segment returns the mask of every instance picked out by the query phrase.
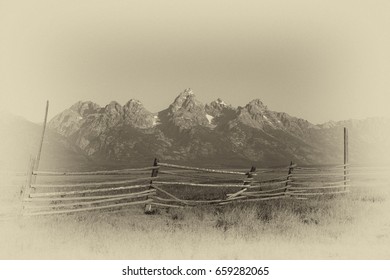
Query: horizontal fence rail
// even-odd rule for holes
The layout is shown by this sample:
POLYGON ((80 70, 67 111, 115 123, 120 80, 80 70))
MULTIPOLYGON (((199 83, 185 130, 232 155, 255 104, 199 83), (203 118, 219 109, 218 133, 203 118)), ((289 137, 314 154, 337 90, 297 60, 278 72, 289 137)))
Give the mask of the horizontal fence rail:
POLYGON ((204 187, 208 187, 215 188, 213 187, 222 188, 242 188, 243 186, 244 185, 230 184, 203 184, 199 183, 183 182, 171 182, 157 181, 153 183, 157 185, 172 185, 191 186, 204 187))
POLYGON ((149 167, 116 170, 77 172, 35 171, 33 159, 27 174, 27 183, 22 193, 23 206, 23 214, 27 216, 76 213, 96 210, 115 211, 133 206, 145 205, 145 213, 153 213, 153 208, 159 207, 168 208, 194 207, 205 205, 226 205, 234 203, 257 202, 280 199, 306 200, 318 196, 331 196, 348 193, 351 186, 351 178, 354 169, 348 164, 341 165, 308 167, 298 165, 292 162, 286 166, 277 168, 257 169, 253 167, 247 170, 225 170, 181 165, 166 163, 161 163, 156 159, 153 166, 149 167))
POLYGON ((101 199, 97 200, 80 202, 74 202, 61 204, 53 205, 33 205, 27 206, 28 209, 47 208, 53 208, 75 206, 88 205, 100 203, 115 201, 123 200, 131 198, 138 198, 145 197, 152 194, 155 194, 155 191, 149 191, 149 192, 141 194, 135 195, 126 195, 117 197, 101 199))
POLYGON ((33 175, 47 176, 69 176, 90 175, 120 175, 127 174, 132 172, 147 171, 160 168, 158 167, 160 166, 153 166, 151 167, 138 168, 128 169, 117 170, 101 171, 81 172, 62 172, 42 171, 35 171, 34 170, 33 175))
POLYGON ((86 187, 97 187, 115 185, 121 185, 133 183, 141 181, 149 181, 158 177, 143 177, 145 178, 140 178, 136 179, 119 181, 111 181, 86 183, 70 184, 62 184, 58 185, 52 184, 32 184, 31 187, 34 188, 65 188, 86 187))
POLYGON ((191 170, 202 171, 212 173, 228 174, 239 175, 246 175, 247 173, 235 171, 218 170, 214 169, 202 168, 186 166, 182 166, 173 164, 163 163, 159 163, 160 166, 170 167, 173 168, 191 170))
POLYGON ((121 203, 108 205, 102 206, 89 207, 76 209, 58 210, 53 211, 35 212, 26 213, 25 215, 28 216, 41 215, 60 214, 64 214, 71 213, 88 211, 106 209, 128 206, 138 205, 148 203, 154 201, 151 199, 147 199, 149 200, 121 203))

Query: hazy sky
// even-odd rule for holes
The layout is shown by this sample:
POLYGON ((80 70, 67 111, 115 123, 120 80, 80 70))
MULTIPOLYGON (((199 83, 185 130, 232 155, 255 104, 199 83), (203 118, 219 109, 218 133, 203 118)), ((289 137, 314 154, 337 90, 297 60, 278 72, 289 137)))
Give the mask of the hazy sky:
POLYGON ((170 0, 165 1, 97 0, 35 1, 0 0, 0 108, 34 121, 42 121, 46 99, 50 100, 50 118, 79 100, 91 100, 103 106, 113 100, 123 104, 131 98, 139 99, 152 113, 166 108, 182 90, 191 86, 200 101, 209 102, 219 97, 234 106, 243 105, 258 97, 272 110, 281 111, 318 123, 333 120, 379 116, 390 117, 390 0, 348 1, 343 0, 331 1, 254 1, 170 0))

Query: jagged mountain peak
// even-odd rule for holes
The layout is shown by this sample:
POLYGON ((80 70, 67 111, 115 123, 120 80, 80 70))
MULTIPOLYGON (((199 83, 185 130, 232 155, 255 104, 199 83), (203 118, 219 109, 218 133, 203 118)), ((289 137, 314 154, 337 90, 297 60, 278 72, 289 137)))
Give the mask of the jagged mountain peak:
POLYGON ((209 104, 206 105, 205 108, 207 114, 213 117, 217 117, 219 118, 225 116, 224 120, 220 119, 218 120, 225 122, 231 119, 235 116, 236 112, 236 109, 224 102, 222 99, 218 98, 218 99, 213 101, 209 104))
POLYGON ((195 126, 201 125, 208 126, 210 123, 207 118, 204 104, 197 100, 195 95, 191 89, 187 88, 176 97, 174 101, 165 112, 168 119, 172 123, 177 127, 184 129, 189 129, 195 126))
POLYGON ((219 98, 217 98, 217 99, 213 101, 208 105, 213 107, 215 108, 219 108, 232 107, 229 105, 221 99, 219 98))
POLYGON ((137 105, 142 105, 143 106, 142 102, 138 101, 140 100, 135 99, 131 99, 125 104, 128 105, 132 104, 137 105))
POLYGON ((249 117, 258 121, 264 119, 264 115, 269 112, 267 106, 263 104, 263 102, 259 99, 255 99, 251 101, 248 104, 243 107, 238 107, 238 112, 239 116, 248 115, 245 118, 249 117))
POLYGON ((143 112, 148 114, 152 114, 152 113, 148 111, 140 101, 135 99, 130 99, 123 107, 124 112, 132 112, 134 113, 139 112, 143 112))
POLYGON ((105 110, 107 111, 111 111, 111 112, 113 111, 118 112, 118 113, 122 111, 122 107, 119 103, 115 101, 111 101, 108 105, 105 106, 105 110))
POLYGON ((179 94, 179 96, 190 96, 194 95, 193 90, 190 88, 186 88, 184 91, 179 94))
POLYGON ((116 101, 112 101, 107 105, 105 106, 108 107, 116 107, 120 106, 121 108, 121 105, 116 101))
POLYGON ((100 106, 97 104, 93 102, 89 101, 79 101, 70 107, 70 111, 71 110, 81 115, 82 116, 88 115, 88 114, 96 112, 96 110, 100 109, 100 106))
POLYGON ((176 97, 173 103, 173 105, 180 105, 184 103, 185 101, 190 100, 195 100, 196 97, 191 88, 187 88, 176 97))
POLYGON ((139 100, 134 99, 130 99, 123 107, 124 117, 124 123, 135 127, 142 128, 150 128, 154 126, 154 114, 147 110, 139 100))
POLYGON ((268 110, 268 107, 259 99, 255 99, 251 101, 244 107, 251 109, 266 110, 268 110))
POLYGON ((188 88, 187 88, 177 96, 172 104, 170 105, 169 110, 173 113, 180 110, 183 110, 191 112, 192 111, 197 111, 202 107, 203 109, 204 105, 201 102, 197 100, 195 94, 194 94, 192 89, 188 88))

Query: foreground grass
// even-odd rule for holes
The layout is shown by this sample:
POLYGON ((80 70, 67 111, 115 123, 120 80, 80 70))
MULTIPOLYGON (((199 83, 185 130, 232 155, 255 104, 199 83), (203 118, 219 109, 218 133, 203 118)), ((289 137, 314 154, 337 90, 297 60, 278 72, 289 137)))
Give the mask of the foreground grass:
MULTIPOLYGON (((153 215, 144 215, 142 207, 122 210, 115 212, 95 212, 66 215, 19 218, 0 220, 0 259, 7 259, 390 259, 390 223, 389 219, 390 207, 389 184, 375 181, 362 181, 354 187, 351 194, 327 198, 323 197, 302 201, 288 199, 248 204, 235 204, 222 207, 207 207, 183 209, 160 209, 153 215)), ((10 201, 17 201, 16 191, 10 201)), ((14 202, 13 209, 19 209, 14 202)))

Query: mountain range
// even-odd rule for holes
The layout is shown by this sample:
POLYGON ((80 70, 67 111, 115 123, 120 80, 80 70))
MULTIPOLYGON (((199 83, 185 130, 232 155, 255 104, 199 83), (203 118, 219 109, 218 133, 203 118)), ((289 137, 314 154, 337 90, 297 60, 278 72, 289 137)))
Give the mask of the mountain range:
POLYGON ((383 118, 373 118, 362 120, 351 120, 315 125, 306 120, 271 110, 257 98, 244 106, 234 107, 219 99, 207 104, 200 103, 191 89, 187 89, 178 95, 169 107, 157 113, 149 112, 139 100, 130 99, 124 106, 114 101, 102 107, 90 101, 84 102, 79 101, 69 108, 55 116, 48 124, 49 131, 56 135, 74 151, 89 162, 102 166, 115 165, 124 166, 150 164, 155 157, 165 161, 186 164, 233 167, 255 165, 260 167, 286 165, 292 161, 302 165, 325 164, 343 164, 343 127, 349 127, 350 161, 354 163, 368 163, 388 161, 384 156, 390 149, 390 120, 383 118))
MULTIPOLYGON (((200 103, 191 89, 186 89, 176 97, 168 108, 156 113, 149 112, 141 102, 133 99, 122 105, 114 101, 103 107, 89 101, 85 102, 80 101, 57 115, 49 121, 44 140, 40 165, 40 169, 86 170, 91 169, 150 165, 155 157, 163 161, 190 165, 224 167, 246 167, 253 165, 260 167, 285 166, 292 161, 302 165, 343 164, 343 127, 349 127, 349 157, 351 163, 372 164, 390 163, 390 120, 385 118, 370 118, 362 120, 348 120, 318 124, 313 124, 306 120, 271 110, 257 98, 244 106, 234 107, 219 99, 207 104, 200 103)), ((43 125, 36 124, 8 113, 0 112, 0 133, 2 141, 0 148, 0 169, 24 171, 28 167, 29 156, 37 154, 43 125)))

